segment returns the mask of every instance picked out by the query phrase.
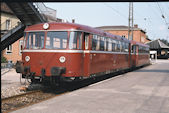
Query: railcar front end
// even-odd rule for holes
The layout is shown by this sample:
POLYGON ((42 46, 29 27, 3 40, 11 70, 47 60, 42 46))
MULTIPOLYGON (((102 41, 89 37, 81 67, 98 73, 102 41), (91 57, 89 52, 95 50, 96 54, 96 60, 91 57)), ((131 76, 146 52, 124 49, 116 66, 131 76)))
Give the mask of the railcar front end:
MULTIPOLYGON (((38 30, 38 28, 36 30, 29 30, 29 26, 26 31, 26 33, 24 41, 25 45, 22 53, 22 61, 18 61, 16 65, 16 70, 18 73, 22 73, 22 78, 28 78, 32 80, 32 82, 42 82, 46 83, 48 82, 53 83, 57 83, 61 81, 71 81, 79 79, 82 79, 83 71, 83 60, 82 39, 82 32, 77 31, 72 29, 60 30, 59 29, 55 30, 38 30)), ((38 27, 42 27, 42 25, 38 26, 38 27)), ((36 24, 34 27, 37 27, 36 24)))

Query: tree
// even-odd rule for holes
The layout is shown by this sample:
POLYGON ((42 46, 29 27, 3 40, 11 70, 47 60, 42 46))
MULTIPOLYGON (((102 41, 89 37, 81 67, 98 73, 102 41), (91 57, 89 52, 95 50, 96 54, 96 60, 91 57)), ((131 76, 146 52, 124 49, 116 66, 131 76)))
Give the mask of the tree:
POLYGON ((1 53, 1 63, 7 63, 7 59, 3 56, 2 51, 1 53))

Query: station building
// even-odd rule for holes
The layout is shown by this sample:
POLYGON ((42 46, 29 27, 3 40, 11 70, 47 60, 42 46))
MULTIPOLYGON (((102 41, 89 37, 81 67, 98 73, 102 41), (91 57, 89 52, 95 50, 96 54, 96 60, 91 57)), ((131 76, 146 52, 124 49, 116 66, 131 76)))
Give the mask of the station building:
POLYGON ((159 59, 168 59, 169 57, 169 46, 168 46, 165 44, 159 39, 155 40, 145 43, 150 46, 150 55, 153 59, 155 57, 154 54, 151 54, 152 51, 152 53, 155 52, 157 56, 155 56, 159 59))
MULTIPOLYGON (((95 28, 100 29, 106 32, 107 32, 111 33, 115 35, 119 35, 128 39, 128 26, 100 26, 102 27, 97 27, 95 28)), ((133 40, 138 42, 145 43, 151 41, 146 34, 147 33, 143 30, 139 28, 138 29, 138 25, 134 25, 133 32, 133 40)))

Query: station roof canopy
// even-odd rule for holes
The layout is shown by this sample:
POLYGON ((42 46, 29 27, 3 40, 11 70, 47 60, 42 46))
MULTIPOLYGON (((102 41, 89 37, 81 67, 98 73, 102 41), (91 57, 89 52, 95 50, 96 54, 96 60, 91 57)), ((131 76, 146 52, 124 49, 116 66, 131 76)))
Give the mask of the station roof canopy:
POLYGON ((145 43, 150 46, 150 49, 169 49, 169 46, 168 46, 161 41, 159 40, 161 39, 156 39, 158 40, 155 40, 145 43))

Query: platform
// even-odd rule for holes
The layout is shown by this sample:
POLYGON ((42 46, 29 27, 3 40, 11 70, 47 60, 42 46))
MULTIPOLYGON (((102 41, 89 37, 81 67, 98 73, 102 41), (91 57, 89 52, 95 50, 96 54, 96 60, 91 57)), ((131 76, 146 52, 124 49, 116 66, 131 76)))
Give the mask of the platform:
POLYGON ((152 65, 130 72, 105 80, 77 90, 56 97, 43 102, 32 105, 18 110, 11 113, 168 113, 169 111, 169 60, 161 60, 156 63, 152 65))

